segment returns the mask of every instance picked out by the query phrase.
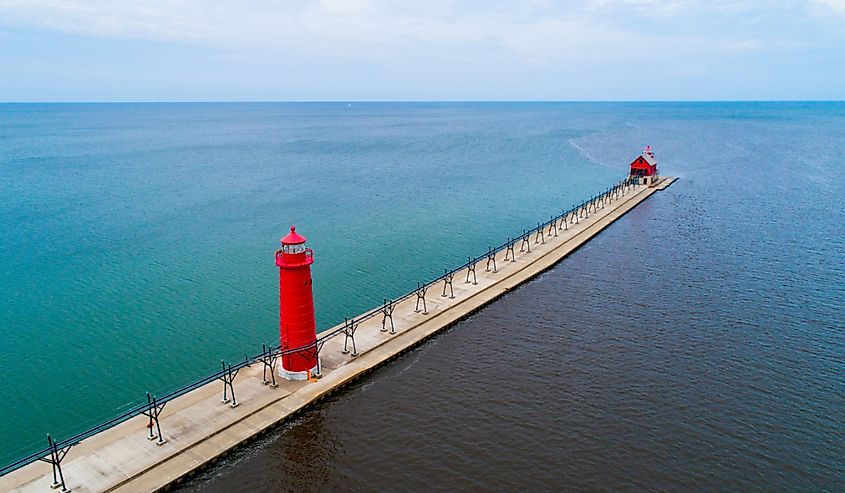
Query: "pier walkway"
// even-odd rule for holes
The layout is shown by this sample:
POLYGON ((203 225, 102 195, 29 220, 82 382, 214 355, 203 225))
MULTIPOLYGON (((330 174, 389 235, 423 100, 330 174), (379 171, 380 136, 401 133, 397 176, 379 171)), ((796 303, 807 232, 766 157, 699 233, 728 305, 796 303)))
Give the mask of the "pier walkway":
MULTIPOLYGON (((354 330, 354 344, 342 333, 326 341, 320 352, 322 367, 321 378, 314 381, 289 381, 276 377, 278 388, 264 384, 263 364, 255 364, 239 369, 232 383, 238 406, 221 403, 224 385, 217 380, 169 401, 159 416, 164 443, 158 446, 155 440, 148 440, 148 417, 136 416, 83 440, 69 449, 60 467, 68 489, 77 492, 137 492, 163 489, 191 473, 211 463, 231 449, 254 438, 365 373, 414 346, 551 267, 652 194, 669 186, 676 179, 664 178, 654 187, 627 187, 624 193, 614 194, 593 205, 586 215, 564 226, 558 222, 533 232, 525 242, 522 237, 516 238, 510 248, 495 252, 495 272, 485 256, 478 259, 474 273, 465 268, 450 278, 441 279, 430 285, 424 295, 425 313, 417 296, 407 297, 393 305, 391 312, 395 333, 391 333, 391 319, 382 312, 361 322, 354 330), (349 352, 342 351, 347 342, 349 352)), ((0 477, 0 491, 31 492, 50 491, 54 470, 48 462, 33 462, 0 477)))

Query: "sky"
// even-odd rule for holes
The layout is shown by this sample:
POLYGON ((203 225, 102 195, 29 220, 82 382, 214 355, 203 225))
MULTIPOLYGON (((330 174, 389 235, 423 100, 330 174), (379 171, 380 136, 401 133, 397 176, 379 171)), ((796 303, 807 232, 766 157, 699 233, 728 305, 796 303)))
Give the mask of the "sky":
POLYGON ((563 0, 413 0, 0 0, 0 101, 233 101, 468 100, 845 100, 845 0, 563 0))

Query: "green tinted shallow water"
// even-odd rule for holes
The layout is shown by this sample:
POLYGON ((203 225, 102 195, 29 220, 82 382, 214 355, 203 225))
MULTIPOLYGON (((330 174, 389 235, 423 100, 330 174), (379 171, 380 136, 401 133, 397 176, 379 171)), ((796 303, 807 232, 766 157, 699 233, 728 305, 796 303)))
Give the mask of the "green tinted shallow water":
POLYGON ((47 431, 62 439, 143 400, 145 391, 165 392, 218 369, 220 359, 234 360, 259 351, 261 342, 278 343, 278 287, 273 252, 290 224, 296 224, 315 252, 314 281, 318 326, 323 329, 413 288, 416 281, 432 278, 487 248, 606 187, 625 174, 627 161, 648 142, 632 142, 616 150, 620 160, 603 165, 578 150, 578 139, 631 124, 648 105, 576 104, 326 104, 184 104, 0 105, 0 189, 2 193, 0 224, 0 363, 4 371, 4 426, 0 427, 0 464, 45 445, 47 431))

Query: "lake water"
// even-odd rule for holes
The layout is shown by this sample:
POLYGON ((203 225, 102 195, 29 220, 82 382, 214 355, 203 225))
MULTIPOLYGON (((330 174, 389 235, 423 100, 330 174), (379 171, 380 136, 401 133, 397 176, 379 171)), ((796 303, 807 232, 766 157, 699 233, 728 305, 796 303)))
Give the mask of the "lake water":
POLYGON ((187 487, 202 490, 487 489, 842 490, 845 434, 845 207, 845 103, 543 103, 0 105, 0 251, 0 363, 6 371, 4 427, 0 427, 2 463, 42 445, 47 431, 62 438, 143 399, 145 390, 170 390, 217 368, 220 359, 238 359, 277 339, 277 274, 271 254, 289 224, 295 223, 315 250, 314 280, 318 322, 321 329, 403 292, 597 191, 624 176, 627 163, 648 143, 654 147, 663 172, 682 179, 645 202, 554 269, 263 440, 240 451, 187 487))

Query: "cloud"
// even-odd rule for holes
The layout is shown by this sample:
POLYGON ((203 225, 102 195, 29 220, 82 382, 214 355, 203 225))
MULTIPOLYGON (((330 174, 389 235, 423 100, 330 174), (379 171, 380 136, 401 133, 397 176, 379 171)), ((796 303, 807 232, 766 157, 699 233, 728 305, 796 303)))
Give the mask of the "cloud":
POLYGON ((768 63, 789 64, 793 53, 817 49, 837 50, 829 41, 835 30, 816 10, 845 8, 845 0, 743 2, 720 0, 522 0, 429 0, 425 2, 398 2, 387 0, 231 0, 223 3, 192 0, 0 0, 0 30, 53 33, 146 46, 157 44, 190 48, 207 60, 207 72, 248 64, 301 81, 331 78, 341 80, 363 72, 362 83, 398 85, 413 76, 473 87, 494 78, 550 87, 594 79, 619 80, 645 65, 653 77, 716 73, 732 63, 739 67, 768 63))
POLYGON ((845 12, 845 0, 817 0, 817 3, 829 8, 835 11, 845 12))
POLYGON ((586 35, 593 33, 604 36, 611 30, 633 33, 650 32, 658 20, 668 18, 675 22, 682 16, 696 16, 706 23, 712 22, 712 15, 738 9, 735 2, 704 2, 649 0, 590 0, 561 2, 540 1, 516 2, 455 2, 447 0, 434 0, 396 8, 392 2, 373 0, 339 0, 233 1, 222 3, 191 0, 32 0, 26 1, 0 0, 0 24, 15 28, 24 26, 95 36, 235 46, 276 45, 307 43, 317 47, 331 43, 366 43, 370 45, 398 45, 410 43, 460 44, 503 41, 530 32, 560 38, 559 30, 586 35))
MULTIPOLYGON (((279 2, 250 1, 218 3, 188 0, 111 1, 103 0, 58 0, 0 1, 0 23, 9 27, 27 26, 90 36, 183 43, 194 45, 278 52, 304 50, 325 54, 333 52, 346 55, 377 56, 393 50, 448 50, 449 45, 460 48, 484 47, 493 51, 502 50, 534 60, 564 60, 576 58, 588 48, 602 54, 643 50, 630 48, 638 46, 653 50, 663 40, 673 45, 698 43, 695 32, 677 32, 664 22, 677 23, 679 17, 695 14, 705 19, 730 7, 734 2, 689 2, 656 0, 541 2, 485 2, 467 7, 455 2, 439 0, 400 10, 389 2, 372 0, 324 0, 313 2, 294 0, 279 2)), ((743 45, 758 43, 743 35, 728 37, 743 45)))

